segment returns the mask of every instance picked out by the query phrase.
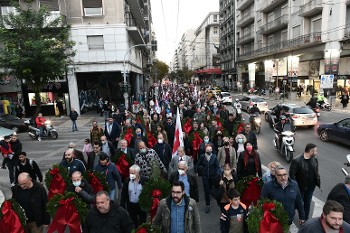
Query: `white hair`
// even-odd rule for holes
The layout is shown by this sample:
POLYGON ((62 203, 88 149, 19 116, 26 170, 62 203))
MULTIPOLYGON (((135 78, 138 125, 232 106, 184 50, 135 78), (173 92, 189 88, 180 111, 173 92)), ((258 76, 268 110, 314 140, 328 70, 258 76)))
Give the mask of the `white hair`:
POLYGON ((140 166, 139 166, 136 164, 132 165, 129 169, 129 170, 133 170, 138 173, 140 172, 140 166))
POLYGON ((183 165, 187 168, 188 167, 188 163, 186 161, 182 160, 183 161, 179 161, 178 164, 179 165, 183 165))

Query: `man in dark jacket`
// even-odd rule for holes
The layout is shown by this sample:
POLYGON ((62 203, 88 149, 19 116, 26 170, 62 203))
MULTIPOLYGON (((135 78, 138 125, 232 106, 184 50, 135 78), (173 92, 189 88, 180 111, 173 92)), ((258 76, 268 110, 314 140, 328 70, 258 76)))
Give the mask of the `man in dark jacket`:
POLYGON ((117 147, 118 145, 119 138, 121 133, 121 126, 116 122, 115 122, 113 118, 108 118, 108 122, 106 122, 105 129, 104 133, 108 140, 109 141, 115 146, 113 147, 117 147))
POLYGON ((101 144, 98 142, 94 142, 93 145, 93 151, 88 153, 87 152, 88 160, 87 165, 88 163, 87 169, 89 170, 93 170, 96 164, 97 165, 99 162, 99 156, 102 151, 101 150, 101 144))
POLYGON ((78 131, 76 121, 79 115, 78 114, 73 107, 70 112, 69 116, 72 122, 72 132, 77 131, 78 131))
POLYGON ((65 159, 61 161, 61 162, 59 165, 67 169, 70 176, 74 171, 79 171, 82 173, 83 173, 87 170, 86 169, 82 161, 79 160, 74 158, 74 150, 72 149, 68 149, 65 153, 65 159))
POLYGON ((318 161, 316 157, 317 152, 317 148, 315 144, 310 143, 305 146, 304 153, 298 156, 293 159, 290 166, 290 170, 289 174, 291 179, 295 180, 298 184, 299 188, 304 204, 305 215, 307 220, 309 216, 311 202, 314 190, 316 186, 320 188, 320 176, 318 170, 318 161))
POLYGON ((34 160, 26 158, 26 152, 21 152, 19 155, 19 160, 16 167, 16 180, 19 174, 24 172, 28 173, 33 181, 37 181, 38 178, 41 184, 43 182, 43 178, 42 173, 36 162, 34 160))
MULTIPOLYGON (((81 151, 77 149, 76 148, 76 144, 72 142, 70 142, 68 146, 68 149, 73 149, 74 158, 79 160, 82 161, 85 167, 87 166, 87 164, 82 151, 81 151)), ((64 161, 65 157, 65 153, 64 151, 63 158, 62 158, 64 161)))
POLYGON ((72 182, 67 188, 67 191, 70 192, 76 193, 80 198, 89 205, 94 203, 95 198, 94 195, 93 190, 91 186, 86 179, 84 179, 81 172, 79 171, 74 171, 71 176, 72 182))
POLYGON ((344 208, 344 215, 343 217, 344 221, 350 224, 350 175, 346 176, 345 181, 344 183, 338 183, 330 192, 327 198, 327 200, 333 200, 339 202, 344 208))
POLYGON ((267 182, 263 186, 261 193, 261 198, 266 198, 277 201, 281 202, 284 208, 288 213, 289 221, 289 225, 291 224, 294 218, 295 213, 295 209, 297 209, 299 214, 299 223, 302 224, 305 222, 305 215, 303 203, 297 182, 288 178, 288 173, 285 167, 281 165, 276 167, 275 175, 276 173, 276 179, 267 182))
POLYGON ((102 136, 101 139, 101 151, 105 153, 110 157, 114 155, 115 153, 115 147, 112 142, 109 141, 106 136, 102 136))
POLYGON ((250 141, 248 142, 252 143, 254 150, 258 150, 257 139, 256 135, 251 129, 251 125, 250 123, 246 123, 244 127, 244 130, 240 133, 242 134, 246 137, 247 141, 250 141))
POLYGON ((20 205, 24 209, 27 219, 25 232, 42 232, 43 228, 43 225, 48 225, 50 222, 50 217, 46 209, 46 207, 48 200, 47 194, 45 188, 39 183, 31 179, 29 174, 24 172, 18 175, 18 184, 12 188, 13 193, 13 197, 20 205))
POLYGON ((173 142, 174 142, 175 128, 175 124, 174 124, 171 116, 168 116, 167 118, 166 125, 165 123, 164 128, 167 134, 168 140, 168 142, 171 148, 172 148, 173 142))
POLYGON ((341 233, 350 232, 350 224, 349 224, 342 220, 345 215, 343 206, 339 203, 335 201, 329 200, 325 203, 321 217, 312 218, 304 224, 298 232, 299 233, 306 233, 313 232, 311 233, 337 232, 341 233))
POLYGON ((9 157, 7 164, 9 170, 9 174, 10 180, 13 186, 16 179, 16 170, 15 168, 18 163, 18 158, 21 151, 22 153, 22 143, 18 140, 17 135, 17 134, 13 133, 15 134, 11 135, 10 143, 13 154, 13 157, 10 159, 9 157))
POLYGON ((133 222, 126 211, 122 207, 118 207, 113 204, 113 201, 110 200, 108 193, 104 191, 101 191, 96 194, 95 202, 97 206, 90 210, 86 218, 85 224, 84 228, 85 228, 84 232, 87 233, 131 233, 134 228, 133 222))
POLYGON ((188 173, 188 166, 186 161, 179 161, 178 164, 178 170, 173 172, 170 176, 169 180, 171 184, 175 181, 181 181, 184 183, 185 191, 186 195, 193 199, 198 203, 199 201, 199 192, 198 188, 197 177, 192 174, 193 173, 188 173))
POLYGON ((158 134, 157 139, 157 143, 155 144, 153 148, 158 155, 160 159, 168 171, 170 160, 171 162, 172 155, 172 151, 170 146, 168 143, 164 142, 164 138, 162 134, 158 134))
POLYGON ((135 157, 134 152, 132 148, 128 147, 128 143, 127 140, 123 139, 121 140, 120 141, 120 148, 117 149, 116 153, 122 152, 131 158, 133 162, 135 161, 135 157))

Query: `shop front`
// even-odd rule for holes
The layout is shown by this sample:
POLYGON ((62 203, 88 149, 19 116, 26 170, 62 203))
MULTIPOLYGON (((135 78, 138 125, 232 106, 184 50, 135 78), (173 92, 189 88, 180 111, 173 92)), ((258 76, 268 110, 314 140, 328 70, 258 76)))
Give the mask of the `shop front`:
MULTIPOLYGON (((60 116, 67 115, 67 112, 70 108, 69 98, 68 91, 68 86, 67 82, 58 82, 54 83, 50 83, 42 89, 40 93, 39 92, 40 97, 40 101, 41 107, 40 112, 45 116, 60 116)), ((25 85, 22 85, 24 104, 25 109, 27 117, 32 116, 36 114, 37 104, 35 98, 35 94, 31 88, 25 85)))
POLYGON ((16 116, 16 104, 22 105, 22 96, 20 86, 17 80, 13 77, 5 76, 0 79, 0 114, 10 114, 16 116))

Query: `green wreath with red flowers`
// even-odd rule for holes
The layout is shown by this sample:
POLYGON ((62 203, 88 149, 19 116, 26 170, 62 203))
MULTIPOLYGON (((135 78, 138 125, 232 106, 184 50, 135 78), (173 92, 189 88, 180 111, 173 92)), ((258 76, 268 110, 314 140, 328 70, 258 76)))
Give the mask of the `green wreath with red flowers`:
POLYGON ((113 155, 111 157, 111 161, 116 164, 121 156, 124 155, 125 155, 125 158, 127 162, 131 165, 133 164, 133 163, 132 159, 130 155, 124 153, 124 152, 120 150, 118 151, 113 155))
POLYGON ((247 218, 248 230, 249 232, 254 233, 258 233, 260 229, 260 225, 264 217, 264 215, 265 211, 269 211, 276 218, 280 224, 284 233, 288 233, 289 231, 289 226, 288 222, 289 220, 287 211, 286 211, 281 203, 277 201, 273 200, 266 199, 262 199, 257 202, 257 205, 252 208, 247 218))
POLYGON ((202 140, 203 138, 204 140, 205 135, 203 131, 201 130, 196 130, 198 131, 192 131, 188 136, 189 143, 190 141, 191 143, 194 139, 194 133, 195 133, 197 132, 202 140))
MULTIPOLYGON (((26 226, 26 222, 27 218, 24 210, 20 205, 15 199, 10 199, 5 201, 6 202, 10 202, 11 204, 12 209, 16 214, 17 215, 20 222, 24 230, 26 226)), ((4 204, 2 204, 0 208, 0 223, 4 216, 3 212, 4 204)))
POLYGON ((90 185, 91 183, 91 181, 92 177, 88 174, 92 174, 98 179, 102 186, 104 191, 108 192, 110 191, 110 187, 107 182, 106 177, 107 176, 103 175, 99 172, 94 172, 89 170, 87 171, 86 171, 84 175, 85 179, 89 182, 90 185))
POLYGON ((144 223, 142 224, 136 229, 131 232, 133 233, 161 233, 161 228, 158 226, 153 225, 150 223, 144 223))
MULTIPOLYGON (((243 194, 243 192, 247 189, 249 182, 253 180, 253 179, 257 177, 252 175, 250 176, 244 177, 240 179, 238 179, 240 180, 236 183, 235 188, 239 193, 243 194)), ((257 184, 259 184, 257 185, 261 187, 263 186, 263 182, 261 178, 259 178, 257 184)))
POLYGON ((74 193, 72 192, 66 192, 62 195, 63 194, 57 194, 53 197, 50 200, 47 204, 47 210, 51 217, 54 218, 57 210, 60 206, 60 202, 61 200, 65 200, 73 197, 74 198, 73 202, 72 202, 75 208, 77 209, 79 217, 81 223, 84 223, 86 217, 88 212, 88 207, 86 203, 79 197, 74 193))
POLYGON ((56 164, 55 164, 46 172, 45 177, 45 184, 47 188, 51 188, 50 187, 52 181, 53 175, 50 174, 50 171, 57 168, 59 171, 59 173, 63 179, 67 187, 71 183, 71 179, 68 174, 68 170, 65 168, 56 164))

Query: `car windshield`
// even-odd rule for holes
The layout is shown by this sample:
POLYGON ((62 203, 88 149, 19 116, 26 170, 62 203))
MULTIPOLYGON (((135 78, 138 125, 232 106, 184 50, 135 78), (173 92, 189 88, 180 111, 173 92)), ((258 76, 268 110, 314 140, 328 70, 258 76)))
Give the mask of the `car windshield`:
POLYGON ((313 113, 313 110, 309 109, 311 108, 305 107, 301 107, 299 108, 295 108, 293 109, 293 113, 298 114, 309 114, 313 113))
POLYGON ((261 98, 255 98, 251 100, 254 102, 266 102, 265 99, 261 98))

